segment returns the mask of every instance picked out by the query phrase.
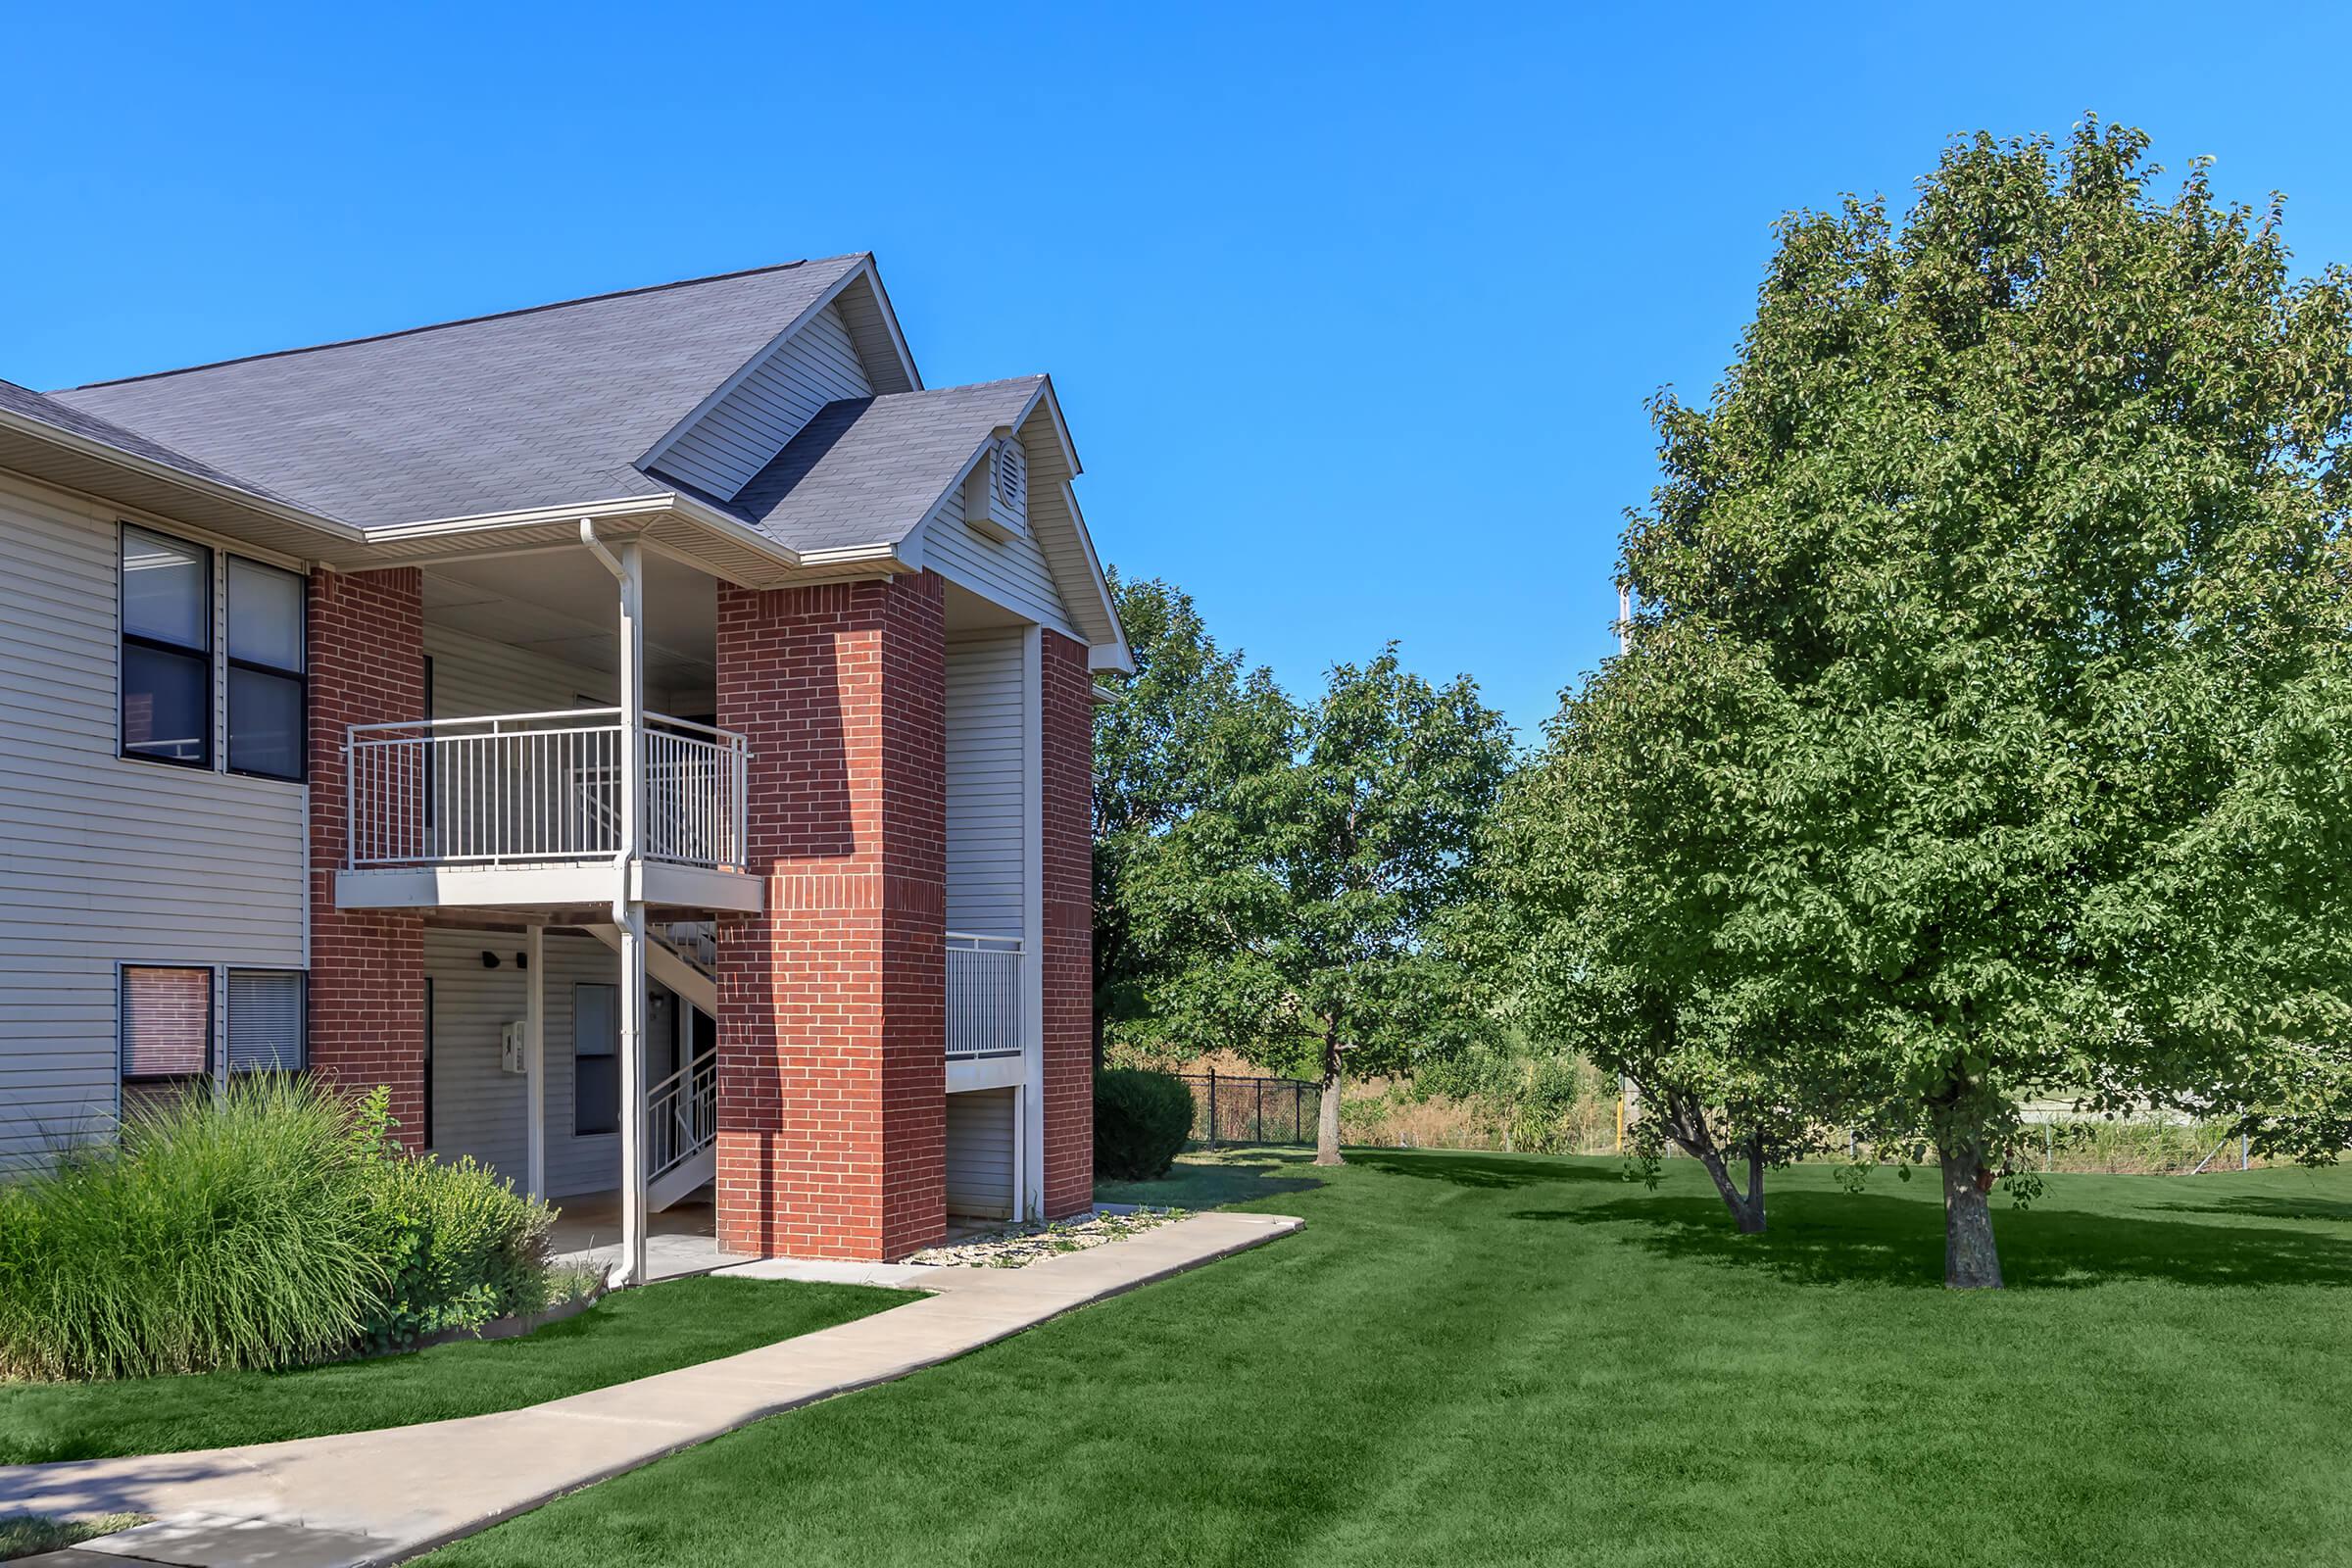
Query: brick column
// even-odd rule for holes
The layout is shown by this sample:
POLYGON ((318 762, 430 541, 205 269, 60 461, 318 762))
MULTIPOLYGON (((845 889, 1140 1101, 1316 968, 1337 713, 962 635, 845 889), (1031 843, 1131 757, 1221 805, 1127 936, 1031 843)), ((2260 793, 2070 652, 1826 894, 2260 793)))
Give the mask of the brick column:
POLYGON ((1049 1219, 1078 1213, 1091 1206, 1093 1182, 1092 1073, 1093 976, 1092 965, 1092 682, 1084 645, 1049 629, 1042 633, 1041 714, 1044 940, 1043 1004, 1044 1202, 1049 1219))
POLYGON ((425 717, 419 571, 401 568, 350 574, 316 571, 309 584, 310 963, 308 986, 310 1061, 315 1074, 353 1093, 386 1085, 402 1142, 420 1148, 423 1128, 424 987, 421 913, 410 911, 337 909, 333 882, 346 853, 345 726, 425 717))
POLYGON ((942 579, 924 575, 764 592, 720 585, 717 613, 718 723, 749 737, 750 865, 765 878, 765 911, 718 922, 718 1235, 730 1251, 895 1260, 945 1236, 945 661, 942 579))

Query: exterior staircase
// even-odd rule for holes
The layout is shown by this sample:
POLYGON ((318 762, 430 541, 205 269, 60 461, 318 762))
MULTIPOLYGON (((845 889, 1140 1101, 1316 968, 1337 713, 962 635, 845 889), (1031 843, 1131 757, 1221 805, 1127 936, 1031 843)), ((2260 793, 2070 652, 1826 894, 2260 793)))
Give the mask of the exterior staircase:
MULTIPOLYGON (((648 1204, 653 1211, 663 1210, 714 1180, 715 1168, 717 1057, 713 1051, 699 1056, 648 1090, 646 1115, 648 1204)), ((689 1005, 716 1019, 714 930, 710 922, 648 923, 646 972, 689 1005)), ((601 942, 618 952, 618 928, 608 924, 585 928, 601 942)))

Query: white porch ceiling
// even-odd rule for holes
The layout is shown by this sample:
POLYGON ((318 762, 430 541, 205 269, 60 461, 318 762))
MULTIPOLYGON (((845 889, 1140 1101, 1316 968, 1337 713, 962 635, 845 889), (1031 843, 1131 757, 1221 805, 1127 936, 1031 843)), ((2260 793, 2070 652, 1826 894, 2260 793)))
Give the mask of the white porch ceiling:
MULTIPOLYGON (((478 561, 446 563, 423 569, 423 609, 427 622, 609 673, 617 672, 617 587, 612 575, 582 547, 478 561)), ((656 689, 702 689, 715 686, 715 580, 704 572, 649 551, 643 556, 647 682, 656 689)))

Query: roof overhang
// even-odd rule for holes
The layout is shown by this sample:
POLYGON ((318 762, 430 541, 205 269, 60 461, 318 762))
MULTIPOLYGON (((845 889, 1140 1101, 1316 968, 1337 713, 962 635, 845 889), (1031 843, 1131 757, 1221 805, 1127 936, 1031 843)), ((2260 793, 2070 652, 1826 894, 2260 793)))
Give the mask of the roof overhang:
POLYGON ((43 483, 156 515, 178 517, 191 525, 289 557, 314 560, 325 550, 360 542, 365 533, 352 525, 235 485, 194 473, 10 409, 0 408, 0 466, 43 483))
POLYGON ((368 530, 361 543, 318 557, 325 564, 344 570, 450 564, 579 547, 579 522, 592 519, 607 539, 628 539, 719 578, 753 588, 777 588, 844 578, 892 574, 918 569, 904 559, 896 545, 882 544, 806 553, 796 551, 695 497, 675 492, 659 493, 543 507, 520 512, 430 520, 368 530))

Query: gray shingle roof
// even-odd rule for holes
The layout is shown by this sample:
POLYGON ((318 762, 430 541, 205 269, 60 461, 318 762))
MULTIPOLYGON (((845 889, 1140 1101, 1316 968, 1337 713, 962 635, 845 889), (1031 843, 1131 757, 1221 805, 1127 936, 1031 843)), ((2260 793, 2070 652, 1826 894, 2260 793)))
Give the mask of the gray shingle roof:
POLYGON ((635 469, 634 461, 817 299, 866 260, 860 255, 793 264, 52 393, 45 401, 143 433, 144 444, 252 478, 235 482, 366 527, 658 493, 673 488, 635 469))
POLYGON ((897 543, 918 525, 995 428, 1016 423, 1047 378, 1037 376, 843 401, 826 405, 726 507, 771 537, 803 553, 873 543, 897 543))
POLYGON ((300 507, 301 503, 152 440, 146 436, 9 381, 0 378, 0 408, 200 479, 239 489, 259 498, 300 507))

